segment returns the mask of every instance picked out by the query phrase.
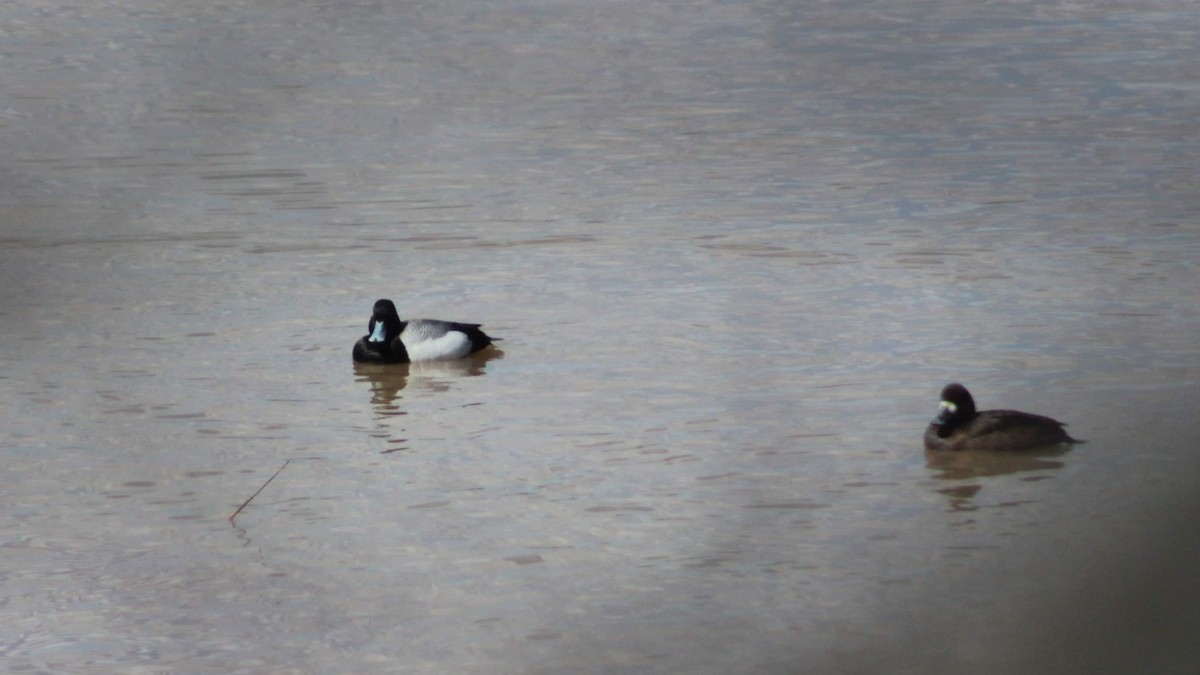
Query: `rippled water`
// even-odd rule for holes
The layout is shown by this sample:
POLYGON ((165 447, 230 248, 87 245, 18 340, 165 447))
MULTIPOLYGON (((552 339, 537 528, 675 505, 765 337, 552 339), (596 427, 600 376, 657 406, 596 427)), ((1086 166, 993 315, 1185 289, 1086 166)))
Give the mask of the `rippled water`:
POLYGON ((1200 263, 1197 184, 1200 15, 1189 3, 581 3, 18 2, 0 8, 0 140, 0 406, 4 412, 0 660, 10 672, 293 672, 520 673, 583 672, 1194 672, 1197 623, 1195 511, 1200 263), (1063 419, 1088 443, 1058 454, 925 456, 920 437, 945 382, 967 383, 983 407, 1018 407, 1063 419), (482 322, 502 348, 461 364, 356 367, 348 356, 377 297, 393 298, 404 315, 482 322))

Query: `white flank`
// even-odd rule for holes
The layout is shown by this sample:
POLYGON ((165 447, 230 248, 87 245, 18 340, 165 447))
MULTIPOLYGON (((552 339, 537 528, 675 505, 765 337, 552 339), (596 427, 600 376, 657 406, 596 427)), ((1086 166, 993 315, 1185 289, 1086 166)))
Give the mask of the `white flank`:
POLYGON ((459 359, 469 354, 472 345, 467 335, 458 331, 451 331, 439 337, 431 339, 424 339, 411 343, 402 336, 410 362, 459 359))

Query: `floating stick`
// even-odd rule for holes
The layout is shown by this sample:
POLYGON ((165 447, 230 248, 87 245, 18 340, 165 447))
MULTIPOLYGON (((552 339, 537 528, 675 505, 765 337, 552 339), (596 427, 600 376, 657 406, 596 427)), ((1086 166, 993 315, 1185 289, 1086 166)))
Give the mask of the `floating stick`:
POLYGON ((276 472, 261 485, 257 491, 241 504, 238 508, 228 519, 231 525, 235 525, 234 520, 249 503, 260 494, 290 462, 288 458, 276 472))

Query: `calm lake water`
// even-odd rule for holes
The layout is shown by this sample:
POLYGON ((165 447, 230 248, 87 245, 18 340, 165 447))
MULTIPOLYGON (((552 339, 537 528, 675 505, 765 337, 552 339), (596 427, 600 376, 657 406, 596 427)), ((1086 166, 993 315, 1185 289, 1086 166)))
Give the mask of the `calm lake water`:
POLYGON ((477 2, 224 2, 15 0, 0 7, 0 410, 0 475, 6 507, 0 521, 0 663, 6 672, 89 673, 1193 673, 1200 664, 1197 502, 1200 375, 1200 12, 1192 2, 477 2), (944 383, 964 381, 983 407, 1016 407, 1064 419, 1085 443, 1066 452, 1013 456, 925 456, 920 439, 944 383), (431 366, 355 366, 349 357, 377 297, 395 299, 402 315, 480 322, 503 342, 485 359, 431 366))

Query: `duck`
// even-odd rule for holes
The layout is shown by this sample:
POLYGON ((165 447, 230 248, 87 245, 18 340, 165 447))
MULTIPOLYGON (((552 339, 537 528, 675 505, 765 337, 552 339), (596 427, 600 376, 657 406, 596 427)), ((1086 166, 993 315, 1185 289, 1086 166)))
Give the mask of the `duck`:
POLYGON ((393 301, 379 298, 374 304, 368 327, 368 334, 359 339, 352 350, 354 361, 377 363, 405 363, 461 359, 491 346, 496 339, 481 331, 481 324, 464 323, 431 319, 415 319, 401 321, 393 301))
POLYGON ((1014 451, 1081 442, 1071 437, 1064 428, 1064 423, 1048 417, 1014 410, 976 410, 974 399, 966 387, 959 383, 945 385, 941 392, 938 416, 930 422, 924 434, 924 445, 927 450, 968 451, 1014 451))

